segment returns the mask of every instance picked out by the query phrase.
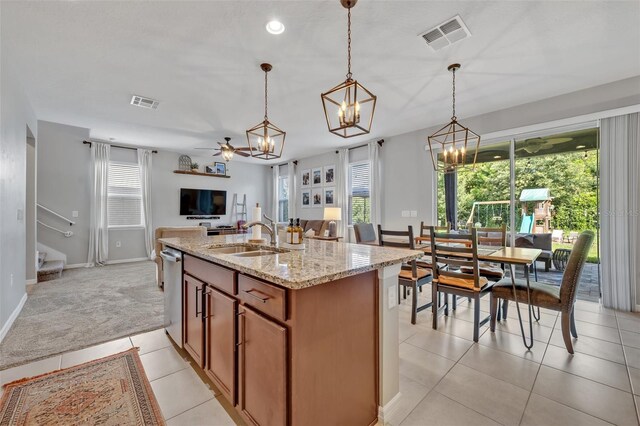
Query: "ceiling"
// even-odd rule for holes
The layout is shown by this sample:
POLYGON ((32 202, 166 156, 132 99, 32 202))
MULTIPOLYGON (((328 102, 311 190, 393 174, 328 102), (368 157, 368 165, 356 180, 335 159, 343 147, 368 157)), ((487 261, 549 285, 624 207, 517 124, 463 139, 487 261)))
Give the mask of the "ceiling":
POLYGON ((93 138, 191 153, 195 147, 213 146, 226 135, 237 145, 247 144, 243 131, 263 120, 263 76, 259 63, 271 62, 269 118, 288 133, 283 159, 300 158, 358 142, 403 133, 447 122, 451 114, 451 75, 445 69, 452 62, 463 63, 457 77, 457 114, 460 119, 640 75, 640 1, 383 1, 361 0, 353 10, 353 76, 379 97, 371 135, 345 140, 328 133, 319 95, 343 80, 346 69, 346 12, 337 1, 234 1, 190 1, 124 2, 98 1, 1 2, 2 54, 10 55, 39 119, 90 128, 93 138), (459 13, 473 36, 434 53, 417 35, 451 18, 459 13), (160 100, 158 110, 147 110, 128 105, 133 93, 160 100), (264 24, 274 17, 285 23, 286 31, 278 36, 266 33, 264 24))

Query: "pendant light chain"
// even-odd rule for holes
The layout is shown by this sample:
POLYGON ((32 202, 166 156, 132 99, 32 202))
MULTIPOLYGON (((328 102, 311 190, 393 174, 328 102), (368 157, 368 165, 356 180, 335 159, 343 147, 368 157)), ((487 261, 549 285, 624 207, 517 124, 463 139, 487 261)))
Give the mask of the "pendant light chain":
POLYGON ((268 82, 267 77, 268 73, 269 72, 265 71, 265 88, 264 92, 265 102, 265 112, 264 119, 267 120, 268 118, 267 114, 268 108, 268 101, 267 103, 268 95, 268 82))
POLYGON ((351 80, 352 75, 351 70, 351 7, 349 7, 348 10, 348 63, 348 71, 346 76, 347 80, 351 80))
POLYGON ((453 81, 452 100, 452 119, 456 120, 455 105, 455 76, 456 70, 455 68, 452 70, 453 74, 453 81))

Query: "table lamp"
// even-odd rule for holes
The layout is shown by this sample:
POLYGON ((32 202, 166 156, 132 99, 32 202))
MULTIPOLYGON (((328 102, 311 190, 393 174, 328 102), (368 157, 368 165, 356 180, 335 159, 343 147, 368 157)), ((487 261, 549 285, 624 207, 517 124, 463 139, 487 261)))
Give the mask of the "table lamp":
POLYGON ((324 215, 323 220, 329 220, 329 236, 337 236, 337 226, 336 221, 341 219, 341 207, 324 207, 324 215))

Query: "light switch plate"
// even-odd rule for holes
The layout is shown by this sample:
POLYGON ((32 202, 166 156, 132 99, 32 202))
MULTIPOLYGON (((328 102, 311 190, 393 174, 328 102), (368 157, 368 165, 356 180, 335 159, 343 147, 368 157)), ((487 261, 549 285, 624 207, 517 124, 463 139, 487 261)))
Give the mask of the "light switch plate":
POLYGON ((401 216, 404 217, 410 217, 410 211, 407 211, 405 210, 401 212, 401 216))
POLYGON ((411 211, 410 213, 410 217, 417 217, 417 211, 411 211))
POLYGON ((393 309, 398 304, 397 297, 397 286, 395 285, 389 288, 388 289, 388 309, 393 309))
POLYGON ((74 210, 73 212, 72 210, 72 217, 74 218, 78 218, 79 216, 79 212, 74 210))

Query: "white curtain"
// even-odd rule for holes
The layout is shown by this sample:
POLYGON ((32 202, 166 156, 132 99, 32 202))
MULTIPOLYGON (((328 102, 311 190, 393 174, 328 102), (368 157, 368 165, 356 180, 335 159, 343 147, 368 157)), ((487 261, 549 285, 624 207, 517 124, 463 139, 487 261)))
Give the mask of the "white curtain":
POLYGON ((296 219, 297 213, 297 176, 297 167, 294 161, 290 161, 288 164, 288 186, 289 190, 288 211, 288 217, 296 219))
POLYGON ((341 149, 338 153, 338 163, 336 166, 336 206, 341 207, 342 220, 338 223, 337 236, 343 237, 343 242, 349 242, 349 168, 349 149, 341 149))
POLYGON ((601 247, 602 291, 603 303, 605 307, 628 311, 633 310, 638 303, 637 298, 637 287, 640 283, 640 175, 638 170, 640 163, 640 113, 601 119, 600 136, 601 145, 600 158, 600 189, 601 247))
POLYGON ((371 171, 370 178, 370 188, 371 210, 371 222, 376 228, 378 224, 381 224, 381 188, 382 184, 381 173, 381 165, 379 159, 379 152, 380 146, 377 141, 368 143, 368 158, 370 162, 371 171))
MULTIPOLYGON (((272 214, 271 218, 276 222, 278 222, 279 198, 278 188, 279 174, 279 166, 275 164, 272 168, 272 214)), ((263 219, 259 218, 258 221, 263 219)))
POLYGON ((145 246, 147 255, 150 259, 154 259, 156 255, 154 247, 154 240, 151 205, 152 204, 151 195, 152 186, 151 182, 152 170, 152 151, 147 149, 143 149, 137 148, 137 159, 140 172, 142 203, 143 221, 145 228, 145 233, 144 237, 145 241, 145 246))
POLYGON ((108 260, 108 216, 107 212, 108 192, 108 176, 110 153, 110 145, 101 143, 93 142, 91 146, 91 168, 92 172, 91 181, 90 215, 89 246, 87 262, 88 266, 102 265, 108 260))

